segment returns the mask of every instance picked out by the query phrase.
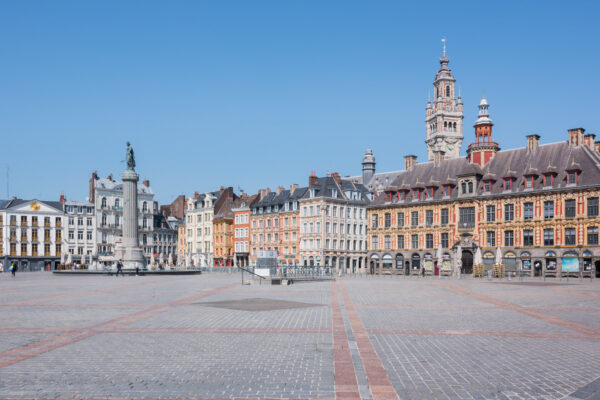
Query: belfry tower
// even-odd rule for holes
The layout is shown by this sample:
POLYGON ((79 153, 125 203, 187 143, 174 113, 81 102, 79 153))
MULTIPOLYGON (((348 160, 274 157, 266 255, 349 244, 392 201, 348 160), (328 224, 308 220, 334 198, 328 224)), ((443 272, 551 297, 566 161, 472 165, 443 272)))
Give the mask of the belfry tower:
POLYGON ((428 157, 430 161, 434 159, 434 151, 443 151, 446 158, 456 158, 460 156, 460 151, 463 139, 463 103, 460 94, 456 97, 455 84, 455 79, 451 71, 448 66, 449 60, 446 55, 445 39, 443 39, 443 55, 440 61, 441 65, 433 83, 434 87, 434 96, 433 103, 428 99, 426 110, 426 138, 425 142, 428 148, 428 157))

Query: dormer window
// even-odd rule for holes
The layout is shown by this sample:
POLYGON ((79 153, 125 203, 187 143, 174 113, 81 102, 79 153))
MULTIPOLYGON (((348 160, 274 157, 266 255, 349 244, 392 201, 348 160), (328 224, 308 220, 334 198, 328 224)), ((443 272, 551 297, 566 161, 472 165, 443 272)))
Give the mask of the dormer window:
POLYGON ((577 171, 568 171, 567 174, 567 184, 576 184, 578 176, 577 171))
POLYGON ((528 175, 524 177, 524 185, 526 189, 532 189, 534 185, 534 176, 530 175, 528 175))
POLYGON ((449 197, 451 194, 451 185, 444 185, 443 188, 443 193, 445 197, 449 197))
POLYGON ((337 198, 337 189, 332 189, 332 198, 337 198))
POLYGON ((407 192, 406 190, 403 190, 398 193, 398 199, 402 201, 405 201, 406 200, 406 196, 407 192))
POLYGON ((315 196, 315 189, 313 188, 311 188, 309 192, 310 198, 314 198, 315 196))
POLYGON ((513 178, 507 177, 503 179, 503 190, 508 191, 508 190, 512 190, 512 179, 513 178))
POLYGON ((420 197, 420 189, 418 188, 414 188, 412 192, 412 196, 413 200, 418 200, 420 197))
POLYGON ((544 181, 544 186, 547 187, 553 186, 553 181, 554 175, 550 173, 546 173, 543 177, 544 181))
POLYGON ((428 187, 426 190, 426 198, 430 199, 433 198, 434 194, 434 187, 428 187))
POLYGON ((483 184, 483 189, 485 193, 491 193, 492 182, 489 180, 485 180, 483 184))

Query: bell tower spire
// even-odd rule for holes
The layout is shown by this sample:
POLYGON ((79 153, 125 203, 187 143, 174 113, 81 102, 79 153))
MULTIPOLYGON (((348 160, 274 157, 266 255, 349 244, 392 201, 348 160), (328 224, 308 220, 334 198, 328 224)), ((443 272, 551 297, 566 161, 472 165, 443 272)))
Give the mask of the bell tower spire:
POLYGON ((460 94, 457 102, 455 87, 456 80, 448 66, 449 60, 446 54, 446 39, 442 38, 443 52, 440 61, 440 68, 436 75, 433 83, 434 89, 433 103, 426 106, 426 138, 425 142, 428 148, 429 161, 434 160, 434 152, 439 151, 444 151, 446 158, 454 158, 459 157, 463 138, 462 128, 463 120, 463 105, 460 94))

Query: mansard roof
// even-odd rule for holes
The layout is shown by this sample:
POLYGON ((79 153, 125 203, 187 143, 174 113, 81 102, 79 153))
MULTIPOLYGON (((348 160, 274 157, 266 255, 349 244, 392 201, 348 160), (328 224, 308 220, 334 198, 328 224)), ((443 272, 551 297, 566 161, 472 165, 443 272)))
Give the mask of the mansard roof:
MULTIPOLYGON (((544 186, 543 176, 534 174, 534 187, 525 189, 524 180, 525 176, 535 171, 552 172, 556 175, 554 179, 552 189, 567 189, 592 186, 600 187, 600 154, 583 146, 575 147, 569 146, 568 142, 559 142, 539 146, 535 151, 531 152, 526 148, 511 149, 497 152, 493 158, 482 168, 475 164, 470 164, 466 158, 444 159, 436 166, 433 161, 415 165, 411 170, 402 172, 394 182, 385 190, 394 192, 401 188, 415 188, 418 182, 440 181, 442 185, 460 183, 460 177, 475 176, 477 180, 476 191, 473 195, 496 195, 526 193, 550 189, 544 186), (568 170, 580 170, 576 184, 567 184, 566 178, 568 170), (514 178, 513 190, 503 191, 503 178, 514 178), (490 180, 492 185, 489 193, 483 193, 483 186, 481 182, 485 180, 490 180)), ((452 199, 459 198, 459 189, 452 190, 451 197, 444 197, 441 188, 435 191, 432 199, 408 200, 402 203, 413 203, 452 199)), ((388 204, 385 194, 381 194, 372 202, 372 206, 388 204)))
POLYGON ((315 184, 307 189, 302 198, 306 199, 310 198, 310 189, 314 189, 314 197, 324 197, 332 199, 357 202, 365 204, 369 203, 368 190, 365 185, 358 183, 346 178, 341 178, 339 185, 334 177, 329 176, 318 178, 315 184), (356 192, 360 193, 360 201, 347 196, 346 192, 356 192))
POLYGON ((296 201, 303 197, 306 192, 308 188, 304 187, 300 188, 296 188, 293 193, 289 190, 283 190, 279 193, 275 192, 270 192, 265 195, 262 199, 255 202, 252 206, 252 208, 273 206, 278 205, 281 209, 284 203, 291 201, 296 201))

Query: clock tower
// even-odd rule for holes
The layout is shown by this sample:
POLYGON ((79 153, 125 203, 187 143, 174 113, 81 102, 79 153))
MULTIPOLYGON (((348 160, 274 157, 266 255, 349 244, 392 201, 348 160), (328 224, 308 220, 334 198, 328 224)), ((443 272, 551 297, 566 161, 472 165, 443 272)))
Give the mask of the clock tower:
POLYGON ((463 139, 463 103, 460 94, 456 97, 455 84, 456 80, 448 66, 449 60, 446 55, 445 39, 443 39, 443 55, 440 61, 440 68, 433 83, 434 87, 434 95, 433 102, 428 98, 426 110, 426 138, 425 142, 428 149, 428 157, 430 161, 434 160, 434 152, 439 151, 443 151, 446 158, 456 158, 460 156, 460 151, 463 139))

